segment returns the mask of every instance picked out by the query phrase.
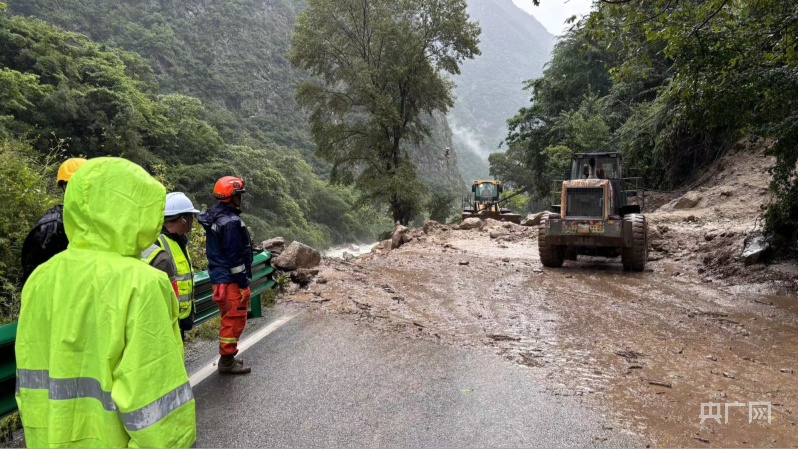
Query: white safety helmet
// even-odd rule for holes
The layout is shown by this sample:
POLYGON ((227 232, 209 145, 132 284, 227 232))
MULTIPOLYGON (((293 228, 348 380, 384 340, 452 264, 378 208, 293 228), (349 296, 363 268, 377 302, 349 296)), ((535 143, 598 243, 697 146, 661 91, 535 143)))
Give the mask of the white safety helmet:
POLYGON ((183 214, 189 213, 198 215, 199 211, 195 209, 190 199, 182 192, 171 192, 166 195, 165 210, 164 217, 172 217, 183 214))

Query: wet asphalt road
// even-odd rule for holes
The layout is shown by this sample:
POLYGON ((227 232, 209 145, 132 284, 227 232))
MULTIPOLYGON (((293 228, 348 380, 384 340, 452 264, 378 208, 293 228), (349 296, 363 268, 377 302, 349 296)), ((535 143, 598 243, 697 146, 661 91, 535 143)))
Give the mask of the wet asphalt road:
POLYGON ((220 377, 215 373, 193 388, 197 403, 198 447, 501 447, 626 446, 640 444, 637 439, 611 431, 612 424, 582 407, 577 397, 557 397, 543 392, 543 382, 529 369, 510 363, 484 349, 460 348, 379 332, 342 317, 305 311, 242 354, 254 371, 248 376, 220 377))

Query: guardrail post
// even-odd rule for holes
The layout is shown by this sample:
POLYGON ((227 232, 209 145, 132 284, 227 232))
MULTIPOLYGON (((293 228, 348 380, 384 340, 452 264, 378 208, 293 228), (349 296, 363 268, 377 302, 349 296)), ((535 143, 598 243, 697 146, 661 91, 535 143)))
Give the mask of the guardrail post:
POLYGON ((261 299, 262 293, 254 296, 251 300, 251 318, 262 318, 262 308, 261 299))

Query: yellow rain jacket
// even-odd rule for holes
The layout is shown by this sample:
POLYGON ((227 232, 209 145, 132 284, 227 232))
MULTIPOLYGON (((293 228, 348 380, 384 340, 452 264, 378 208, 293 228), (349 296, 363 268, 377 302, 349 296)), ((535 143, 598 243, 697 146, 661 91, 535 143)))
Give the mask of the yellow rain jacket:
POLYGON ((96 158, 85 163, 70 181, 65 195, 64 223, 69 242, 68 248, 37 268, 24 286, 16 345, 18 375, 16 395, 28 447, 190 447, 196 440, 195 404, 182 357, 182 344, 177 320, 178 304, 167 275, 139 260, 140 253, 156 239, 162 226, 165 195, 165 188, 137 165, 120 158, 96 158))

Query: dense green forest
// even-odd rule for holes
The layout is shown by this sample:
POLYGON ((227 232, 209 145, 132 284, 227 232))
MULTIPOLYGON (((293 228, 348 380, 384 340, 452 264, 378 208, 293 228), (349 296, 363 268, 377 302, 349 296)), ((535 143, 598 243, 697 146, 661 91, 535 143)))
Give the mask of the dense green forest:
MULTIPOLYGON (((561 178, 573 152, 619 150, 624 157, 628 175, 644 177, 648 188, 670 190, 687 185, 743 137, 776 140, 771 152, 777 159, 772 187, 776 198, 764 211, 768 233, 786 239, 795 250, 798 226, 798 188, 796 166, 798 159, 798 3, 790 0, 722 1, 693 2, 656 0, 641 2, 597 2, 592 13, 574 23, 572 29, 561 38, 542 77, 529 81, 532 103, 511 119, 507 153, 490 155, 491 173, 519 185, 532 186, 537 197, 544 198, 550 189, 549 180, 561 178)), ((749 211, 752 217, 760 211, 749 211)))
POLYGON ((25 235, 45 208, 61 200, 54 183, 54 171, 64 158, 72 156, 92 157, 109 155, 129 158, 177 189, 192 193, 200 206, 212 204, 212 184, 221 175, 230 173, 245 177, 249 192, 245 200, 246 220, 258 240, 279 235, 323 248, 337 242, 374 239, 377 231, 391 225, 380 212, 370 207, 354 208, 355 196, 351 190, 329 185, 318 176, 301 152, 264 139, 263 143, 245 135, 241 140, 229 139, 230 128, 223 134, 226 111, 207 107, 205 101, 178 93, 163 94, 148 61, 136 54, 93 42, 83 35, 67 32, 42 21, 6 14, 5 5, 0 3, 0 99, 0 172, 4 186, 0 222, 2 228, 0 278, 4 308, 13 308, 18 295, 19 253, 25 235))
MULTIPOLYGON (((292 67, 288 60, 288 51, 297 16, 308 6, 306 0, 228 0, 218 1, 196 0, 132 0, 124 2, 86 2, 82 0, 63 0, 56 2, 41 0, 12 1, 8 9, 14 14, 36 17, 65 29, 87 35, 91 40, 137 53, 150 63, 160 92, 185 94, 200 99, 209 114, 208 120, 226 143, 257 148, 274 145, 298 151, 320 179, 329 180, 330 166, 316 158, 316 147, 310 139, 308 117, 298 106, 295 99, 296 86, 308 78, 304 71, 292 67)), ((456 171, 456 157, 451 171, 444 165, 429 166, 423 163, 436 154, 443 158, 445 146, 450 146, 447 124, 435 116, 432 135, 420 147, 409 150, 418 168, 419 177, 431 191, 451 194, 463 188, 456 171)), ((384 229, 385 223, 370 223, 369 228, 384 229)), ((340 241, 333 232, 333 242, 340 241)), ((330 220, 339 221, 334 215, 330 220)))

